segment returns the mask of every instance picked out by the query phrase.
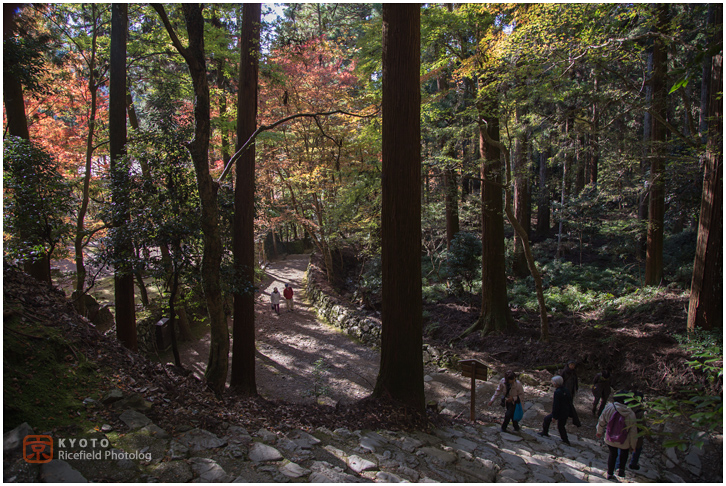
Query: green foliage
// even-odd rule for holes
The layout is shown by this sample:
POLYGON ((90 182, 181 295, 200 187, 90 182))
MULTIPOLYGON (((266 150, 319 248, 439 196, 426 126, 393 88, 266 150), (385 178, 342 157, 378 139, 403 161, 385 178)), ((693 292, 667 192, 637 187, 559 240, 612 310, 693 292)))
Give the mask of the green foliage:
POLYGON ((39 95, 47 95, 51 88, 47 82, 42 79, 45 71, 45 58, 43 52, 47 47, 48 38, 29 35, 24 35, 20 37, 5 36, 3 43, 3 68, 4 72, 12 74, 20 81, 26 91, 39 95))
MULTIPOLYGON (((578 265, 569 261, 553 260, 544 264, 539 263, 545 289, 545 299, 551 312, 584 312, 596 310, 607 311, 607 309, 618 307, 619 297, 630 295, 638 287, 638 277, 628 272, 628 267, 614 266, 603 268, 592 265, 578 265)), ((534 311, 538 309, 533 279, 529 277, 514 283, 510 293, 510 301, 512 305, 534 311)))
POLYGON ((447 254, 446 274, 455 289, 466 287, 468 292, 472 291, 475 279, 480 278, 481 270, 482 243, 478 236, 472 233, 464 232, 459 232, 453 239, 447 254))
POLYGON ((660 397, 648 402, 649 416, 653 426, 685 420, 688 426, 683 432, 665 435, 664 447, 677 447, 684 451, 690 444, 701 448, 704 443, 704 431, 719 433, 723 425, 723 342, 722 331, 710 332, 698 330, 678 337, 680 344, 692 358, 688 363, 696 376, 701 377, 688 388, 679 390, 681 396, 660 397))
POLYGON ((57 161, 39 145, 17 137, 9 136, 4 139, 3 175, 4 185, 4 227, 5 241, 4 250, 5 256, 23 262, 33 261, 44 256, 58 256, 62 253, 63 243, 70 235, 72 227, 69 219, 73 209, 71 185, 60 172, 57 161))

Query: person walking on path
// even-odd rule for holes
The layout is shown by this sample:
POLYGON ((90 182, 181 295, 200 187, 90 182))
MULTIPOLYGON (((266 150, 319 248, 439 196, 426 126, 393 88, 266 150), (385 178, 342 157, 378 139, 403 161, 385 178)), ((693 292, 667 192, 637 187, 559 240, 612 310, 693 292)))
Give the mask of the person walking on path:
POLYGON ((611 392, 611 374, 609 370, 604 370, 594 377, 592 389, 594 400, 592 408, 592 412, 594 416, 599 417, 602 413, 607 403, 608 398, 611 392), (598 411, 598 403, 601 402, 599 407, 598 411))
POLYGON ((501 427, 502 432, 506 432, 507 427, 511 419, 515 431, 519 431, 520 427, 518 421, 513 420, 515 410, 517 403, 521 404, 521 401, 524 396, 524 391, 523 386, 519 380, 516 380, 516 374, 512 371, 507 371, 501 380, 494 394, 488 404, 490 407, 500 395, 501 397, 501 404, 505 409, 504 421, 501 427))
POLYGON ((276 312, 279 316, 280 312, 280 300, 281 296, 278 290, 276 286, 270 296, 272 310, 276 312))
POLYGON ((563 442, 570 445, 566 429, 566 423, 571 414, 572 400, 569 390, 564 385, 564 381, 562 377, 558 375, 551 378, 552 385, 556 388, 553 397, 552 413, 546 416, 543 423, 543 430, 537 434, 543 437, 549 437, 548 431, 552 421, 556 421, 560 436, 563 442))
POLYGON ((285 299, 286 310, 287 308, 288 312, 292 312, 293 310, 293 290, 291 285, 287 283, 286 282, 285 287, 283 294, 283 295, 285 299))
POLYGON ((578 379, 576 369, 576 361, 570 360, 561 372, 560 375, 563 379, 565 388, 569 391, 570 395, 572 401, 570 411, 573 423, 576 427, 580 427, 581 423, 574 404, 574 398, 579 388, 578 379))
POLYGON ((635 451, 637 444, 637 419, 634 411, 623 402, 632 394, 626 391, 621 391, 614 395, 614 402, 607 405, 599 418, 596 431, 596 437, 600 438, 605 433, 605 443, 609 449, 607 464, 607 480, 615 480, 614 472, 617 462, 619 471, 617 475, 624 479, 626 465, 629 451, 635 451))

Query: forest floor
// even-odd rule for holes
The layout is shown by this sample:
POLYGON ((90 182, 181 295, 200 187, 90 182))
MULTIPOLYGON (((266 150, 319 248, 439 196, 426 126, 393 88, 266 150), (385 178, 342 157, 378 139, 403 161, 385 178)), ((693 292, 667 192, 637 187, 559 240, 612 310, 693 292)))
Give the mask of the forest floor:
MULTIPOLYGON (((360 344, 338 331, 317 321, 314 310, 305 302, 302 280, 308 260, 307 256, 296 256, 274 263, 267 269, 269 279, 263 283, 256 303, 259 362, 256 381, 261 398, 246 398, 233 395, 214 397, 202 382, 190 375, 202 376, 208 351, 208 341, 184 346, 182 361, 187 371, 175 369, 163 355, 160 363, 153 363, 121 347, 112 335, 100 334, 76 314, 61 292, 52 291, 19 272, 4 271, 4 324, 12 333, 5 332, 5 383, 14 375, 9 391, 17 390, 18 398, 27 395, 26 377, 41 388, 37 391, 69 402, 68 413, 56 411, 73 423, 79 398, 90 397, 98 400, 114 388, 143 394, 147 400, 174 406, 156 408, 148 417, 169 431, 190 424, 218 433, 225 423, 235 423, 254 431, 262 427, 272 430, 324 426, 333 430, 339 427, 374 430, 426 429, 433 425, 451 422, 467 423, 468 410, 455 416, 429 415, 422 420, 379 402, 359 399, 370 394, 377 374, 379 359, 378 353, 360 344), (59 337, 49 343, 57 348, 52 355, 65 357, 58 365, 69 369, 48 375, 48 383, 37 380, 46 365, 21 350, 38 345, 36 339, 45 333, 57 333, 59 337), (276 315, 269 309, 269 292, 275 286, 282 288, 287 281, 293 285, 297 295, 295 312, 276 315), (49 384, 68 375, 68 383, 49 384), (89 377, 80 381, 81 367, 89 377), (73 342, 68 345, 60 336, 73 342)), ((520 319, 522 337, 494 337, 491 352, 481 349, 469 351, 455 350, 463 357, 479 357, 499 371, 510 368, 533 375, 544 385, 535 387, 531 392, 542 398, 550 392, 546 388, 548 372, 525 366, 529 354, 549 352, 540 359, 546 363, 561 360, 560 342, 576 332, 566 323, 552 322, 553 344, 542 344, 533 338, 537 324, 523 325, 520 319)), ((470 384, 457 371, 429 367, 425 387, 427 399, 440 403, 455 397, 467 396, 470 384)), ((6 394, 5 418, 9 422, 33 421, 40 429, 49 420, 44 402, 25 403, 6 394)), ((486 407, 484 402, 491 396, 495 382, 491 380, 477 389, 477 422, 484 424, 501 422, 500 407, 486 407)), ((589 395, 586 376, 576 402, 585 433, 594 429, 595 420, 589 411, 589 395)), ((631 347, 638 348, 637 335, 621 324, 609 330, 632 337, 618 345, 625 363, 631 347)), ((710 478, 721 477, 721 449, 708 452, 704 473, 710 478)), ((121 427, 118 417, 101 407, 86 411, 88 419, 121 427)), ((653 319, 643 319, 643 327, 667 336, 664 325, 653 319)), ((659 361, 662 352, 675 346, 671 338, 649 359, 659 361)), ((657 314, 663 320, 676 314, 677 306, 672 303, 670 308, 657 314)), ((589 349, 594 354, 604 345, 595 342, 589 349)), ((650 449, 659 447, 654 443, 646 443, 646 456, 650 449)), ((79 427, 69 424, 66 429, 70 432, 79 427)))

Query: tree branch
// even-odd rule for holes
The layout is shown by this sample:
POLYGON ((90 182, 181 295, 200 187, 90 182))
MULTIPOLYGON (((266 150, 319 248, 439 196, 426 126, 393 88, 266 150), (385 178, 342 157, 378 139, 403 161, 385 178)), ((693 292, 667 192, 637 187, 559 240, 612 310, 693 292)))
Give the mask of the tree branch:
POLYGON ((168 17, 162 4, 152 3, 151 5, 156 11, 160 17, 172 41, 172 43, 177 50, 184 58, 187 63, 191 65, 194 61, 192 57, 189 54, 187 50, 181 43, 173 27, 170 22, 168 17))
POLYGON ((341 110, 335 110, 327 112, 313 113, 300 113, 288 116, 268 125, 261 125, 240 148, 230 158, 217 181, 218 184, 225 178, 238 158, 244 153, 255 140, 258 135, 264 131, 270 130, 280 125, 297 118, 313 118, 317 120, 317 116, 328 116, 338 114, 362 118, 369 118, 377 115, 380 109, 376 109, 375 113, 367 114, 361 114, 351 113, 341 110))

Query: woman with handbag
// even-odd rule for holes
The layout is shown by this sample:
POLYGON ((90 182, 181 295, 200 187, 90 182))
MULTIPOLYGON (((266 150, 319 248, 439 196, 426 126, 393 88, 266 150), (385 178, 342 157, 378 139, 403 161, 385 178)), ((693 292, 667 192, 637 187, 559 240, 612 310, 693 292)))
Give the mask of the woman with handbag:
POLYGON ((520 430, 519 424, 520 416, 514 416, 518 405, 519 405, 519 411, 517 415, 521 415, 522 400, 524 396, 524 391, 523 386, 519 380, 516 380, 516 376, 514 372, 510 370, 505 373, 504 378, 502 378, 494 394, 488 404, 490 406, 494 403, 499 396, 501 396, 501 404, 505 409, 504 421, 501 428, 502 432, 506 432, 507 427, 511 419, 515 432, 520 430))

